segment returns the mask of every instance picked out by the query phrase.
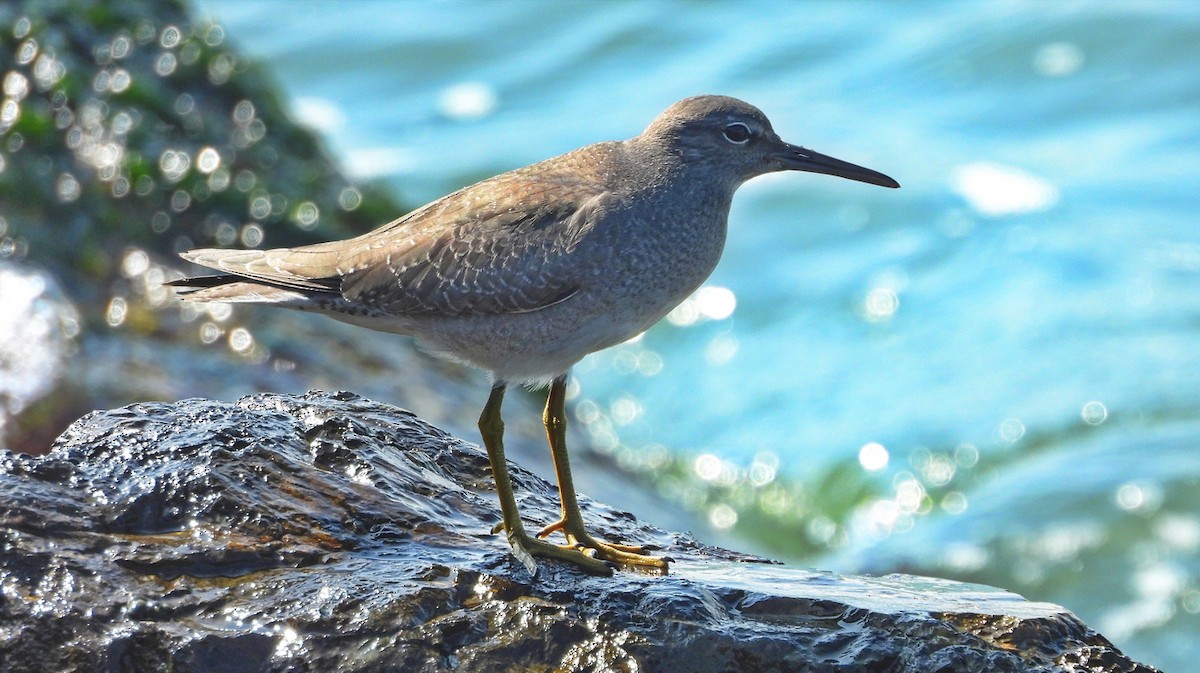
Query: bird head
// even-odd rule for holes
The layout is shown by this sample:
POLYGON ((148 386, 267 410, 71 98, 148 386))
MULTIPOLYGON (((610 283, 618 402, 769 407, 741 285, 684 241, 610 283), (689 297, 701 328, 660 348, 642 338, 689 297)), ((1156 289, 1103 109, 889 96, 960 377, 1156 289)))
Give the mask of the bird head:
POLYGON ((723 96, 703 95, 684 99, 672 105, 655 119, 643 133, 632 141, 642 143, 679 160, 682 164, 705 169, 716 176, 727 178, 735 185, 762 174, 788 170, 821 173, 891 188, 900 187, 895 180, 879 172, 783 141, 773 129, 769 119, 757 108, 739 99, 723 96))

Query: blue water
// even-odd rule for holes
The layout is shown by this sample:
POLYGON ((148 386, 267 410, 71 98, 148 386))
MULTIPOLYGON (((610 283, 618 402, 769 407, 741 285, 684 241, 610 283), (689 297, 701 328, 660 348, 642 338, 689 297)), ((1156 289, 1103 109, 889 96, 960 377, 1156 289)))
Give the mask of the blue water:
POLYGON ((820 554, 796 551, 791 558, 837 570, 906 570, 988 582, 1070 607, 1137 658, 1169 670, 1184 670, 1200 653, 1200 179, 1200 2, 747 3, 312 3, 205 0, 199 5, 222 22, 232 43, 270 64, 293 99, 295 114, 323 132, 332 148, 358 178, 383 180, 409 203, 420 204, 481 178, 595 141, 631 137, 674 100, 698 93, 734 94, 763 108, 785 139, 888 173, 904 185, 899 192, 807 173, 776 175, 746 184, 735 200, 727 250, 705 293, 639 340, 589 358, 576 369, 575 405, 595 445, 634 467, 672 455, 695 464, 688 479, 656 488, 754 546, 771 531, 744 529, 747 511, 775 480, 805 492, 838 491, 832 471, 871 493, 835 514, 808 517, 820 554), (715 502, 702 489, 717 484, 735 497, 715 502))

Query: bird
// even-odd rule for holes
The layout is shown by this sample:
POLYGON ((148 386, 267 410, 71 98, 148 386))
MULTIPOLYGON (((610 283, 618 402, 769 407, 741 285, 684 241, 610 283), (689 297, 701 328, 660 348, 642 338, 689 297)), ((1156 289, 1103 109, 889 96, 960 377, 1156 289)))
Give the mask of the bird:
POLYGON ((782 141, 761 109, 734 97, 700 94, 672 104, 635 137, 596 143, 464 187, 357 238, 279 249, 195 249, 180 254, 184 259, 220 273, 171 281, 186 301, 265 304, 322 314, 363 327, 410 336, 427 352, 489 372, 492 388, 477 422, 499 498, 501 520, 493 532, 504 530, 513 554, 535 575, 538 558, 563 560, 596 575, 610 575, 616 567, 666 574, 671 560, 639 546, 607 542, 588 533, 577 498, 566 447, 566 390, 570 368, 588 354, 627 341, 652 326, 702 285, 719 261, 726 239, 730 204, 737 187, 756 176, 783 171, 815 172, 894 189, 900 185, 888 175, 782 141), (535 534, 528 533, 517 507, 504 450, 501 408, 506 388, 515 384, 549 389, 543 417, 559 492, 562 516, 535 534), (561 531, 565 545, 545 539, 561 531))

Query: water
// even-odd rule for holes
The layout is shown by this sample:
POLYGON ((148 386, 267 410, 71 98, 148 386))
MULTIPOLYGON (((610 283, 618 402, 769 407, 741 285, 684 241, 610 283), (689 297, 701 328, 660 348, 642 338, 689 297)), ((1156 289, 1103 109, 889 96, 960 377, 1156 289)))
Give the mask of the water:
POLYGON ((575 405, 596 446, 646 474, 650 485, 755 548, 840 571, 902 569, 990 583, 1070 607, 1139 660, 1180 671, 1200 653, 1200 463, 1200 292, 1200 4, 1192 3, 640 3, 252 3, 206 0, 200 6, 223 22, 232 41, 274 66, 300 118, 317 127, 358 178, 383 180, 410 203, 423 203, 472 181, 595 141, 633 136, 672 101, 695 93, 727 93, 761 106, 785 139, 888 173, 904 186, 897 192, 822 176, 785 174, 752 181, 736 197, 726 253, 707 290, 638 341, 589 358, 576 369, 575 405))

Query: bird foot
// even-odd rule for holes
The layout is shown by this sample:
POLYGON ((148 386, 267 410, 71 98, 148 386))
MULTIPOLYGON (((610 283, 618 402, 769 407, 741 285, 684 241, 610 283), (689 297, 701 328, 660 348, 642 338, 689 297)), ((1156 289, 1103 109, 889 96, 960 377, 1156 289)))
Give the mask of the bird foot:
MULTIPOLYGON (((569 533, 563 530, 569 544, 562 545, 554 544, 531 535, 524 532, 514 533, 506 530, 506 536, 516 557, 536 576, 538 568, 534 557, 550 558, 569 562, 592 574, 603 576, 612 576, 614 567, 623 566, 652 571, 663 574, 667 572, 670 559, 650 556, 640 553, 642 547, 606 543, 595 539, 585 532, 569 533)), ((505 529, 502 522, 493 528, 493 534, 505 529)), ((562 525, 558 525, 544 534, 564 529, 562 525)))
POLYGON ((669 558, 651 556, 645 553, 644 547, 635 545, 627 545, 605 542, 596 539, 579 526, 571 525, 564 518, 547 526, 536 534, 536 538, 544 538, 555 532, 561 531, 569 542, 561 548, 580 550, 587 555, 620 565, 655 570, 665 573, 668 569, 669 558))
MULTIPOLYGON (((594 552, 577 547, 555 545, 522 532, 515 534, 508 530, 506 534, 514 555, 525 565, 532 575, 537 576, 538 568, 534 557, 550 558, 569 562, 592 574, 602 576, 612 576, 615 563, 597 557, 594 552)), ((497 527, 503 530, 503 523, 497 527)))

